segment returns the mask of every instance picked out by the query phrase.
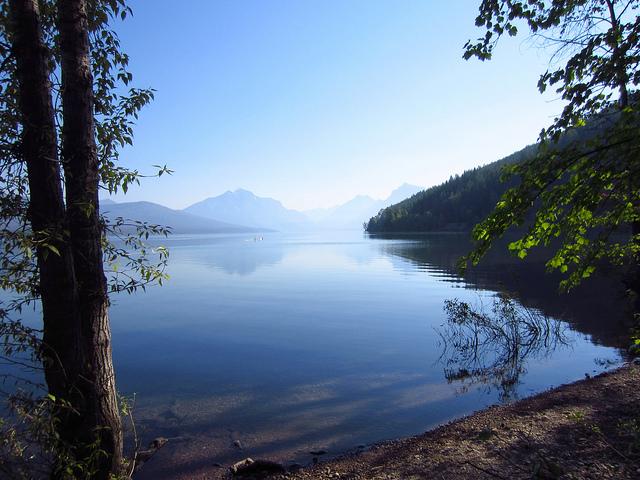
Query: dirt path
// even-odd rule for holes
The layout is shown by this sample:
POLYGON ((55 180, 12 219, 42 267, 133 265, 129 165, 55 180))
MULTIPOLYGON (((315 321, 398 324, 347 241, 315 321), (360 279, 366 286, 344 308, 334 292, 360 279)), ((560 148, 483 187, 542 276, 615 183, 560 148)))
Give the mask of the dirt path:
POLYGON ((493 407, 443 426, 419 436, 380 444, 369 451, 322 463, 294 474, 290 473, 278 477, 290 479, 365 479, 369 480, 418 479, 640 479, 640 366, 627 366, 615 371, 560 387, 510 405, 493 407))

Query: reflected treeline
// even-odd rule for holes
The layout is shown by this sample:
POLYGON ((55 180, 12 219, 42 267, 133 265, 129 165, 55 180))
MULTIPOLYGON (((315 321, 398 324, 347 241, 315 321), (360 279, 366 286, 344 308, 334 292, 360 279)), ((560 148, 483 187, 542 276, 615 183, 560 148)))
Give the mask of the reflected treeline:
POLYGON ((627 301, 620 271, 602 270, 569 293, 558 292, 559 275, 547 272, 544 264, 545 252, 537 250, 525 262, 509 254, 506 247, 506 241, 492 249, 477 267, 470 268, 461 276, 457 266, 460 257, 471 249, 467 235, 445 234, 426 235, 379 235, 372 237, 388 240, 404 240, 396 242, 380 242, 379 248, 386 254, 409 261, 420 269, 442 274, 444 281, 461 281, 469 288, 497 291, 516 299, 524 306, 538 310, 547 316, 566 321, 575 330, 590 336, 594 343, 612 347, 627 348, 631 321, 627 306, 627 301))
POLYGON ((560 345, 567 345, 566 324, 544 315, 539 311, 524 307, 511 299, 500 295, 494 298, 490 310, 486 311, 484 305, 473 306, 457 299, 445 301, 445 309, 448 318, 446 324, 437 331, 441 335, 443 351, 440 360, 444 366, 445 377, 450 382, 461 382, 465 391, 472 386, 480 384, 498 390, 501 400, 516 399, 520 378, 526 371, 526 365, 529 360, 548 358, 560 345))

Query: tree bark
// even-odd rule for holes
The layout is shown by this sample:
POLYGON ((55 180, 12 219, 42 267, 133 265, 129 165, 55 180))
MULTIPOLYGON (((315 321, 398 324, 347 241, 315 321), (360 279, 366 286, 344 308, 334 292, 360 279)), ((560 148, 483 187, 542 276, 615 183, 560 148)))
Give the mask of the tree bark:
POLYGON ((626 69, 626 65, 624 61, 626 57, 625 52, 621 51, 620 43, 618 39, 620 35, 620 23, 615 11, 614 0, 606 0, 609 14, 609 19, 615 38, 613 46, 612 58, 616 76, 616 85, 619 91, 619 101, 618 101, 620 108, 624 108, 628 106, 628 88, 627 90, 628 77, 626 69))
MULTIPOLYGON (((640 312, 640 266, 635 263, 630 263, 627 268, 625 277, 623 280, 629 294, 631 313, 634 317, 636 326, 640 327, 640 319, 636 317, 640 312)), ((634 237, 640 234, 640 222, 632 222, 631 227, 631 233, 634 237)))
POLYGON ((22 119, 21 155, 26 164, 29 183, 29 219, 36 240, 41 242, 37 250, 40 291, 43 313, 43 354, 46 379, 50 393, 69 403, 72 408, 60 408, 55 412, 58 432, 77 462, 91 462, 92 478, 103 479, 120 472, 122 467, 122 432, 116 396, 108 315, 108 299, 102 261, 101 232, 98 214, 98 170, 93 117, 93 83, 90 65, 87 19, 84 0, 58 1, 63 90, 63 117, 62 146, 67 208, 64 203, 54 112, 51 97, 49 54, 43 40, 37 0, 10 0, 12 53, 15 57, 22 119))
MULTIPOLYGON (((37 0, 10 0, 12 53, 16 60, 16 71, 19 88, 19 105, 23 128, 20 148, 22 160, 26 163, 29 186, 29 201, 28 218, 35 238, 56 248, 59 254, 44 246, 38 247, 36 252, 39 275, 40 295, 43 313, 43 358, 46 382, 50 393, 76 407, 81 396, 76 386, 80 375, 80 368, 83 362, 79 351, 74 347, 80 341, 80 320, 78 308, 78 299, 72 251, 68 239, 57 149, 57 139, 48 65, 49 54, 42 40, 41 27, 37 0)), ((68 409, 61 409, 54 413, 60 421, 58 432, 64 441, 73 441, 73 425, 77 424, 78 418, 68 409)))
POLYGON ((111 346, 111 335, 109 322, 107 286, 103 268, 102 231, 99 221, 98 188, 99 176, 94 119, 93 79, 90 65, 87 10, 85 0, 59 0, 57 4, 61 54, 63 123, 62 132, 62 156, 65 176, 67 216, 78 288, 80 319, 81 342, 79 348, 85 361, 84 375, 87 383, 84 433, 91 432, 98 437, 100 449, 107 455, 100 458, 100 474, 95 477, 101 479, 121 471, 123 442, 120 416, 117 402, 111 346))

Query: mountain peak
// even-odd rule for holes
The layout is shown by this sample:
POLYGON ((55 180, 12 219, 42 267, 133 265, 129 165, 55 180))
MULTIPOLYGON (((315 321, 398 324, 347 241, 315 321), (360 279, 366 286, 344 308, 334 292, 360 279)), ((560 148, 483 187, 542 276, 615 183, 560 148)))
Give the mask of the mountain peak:
POLYGON ((411 184, 405 182, 401 185, 392 191, 391 195, 398 192, 413 191, 420 191, 424 189, 425 188, 421 187, 411 184))
POLYGON ((185 211, 200 216, 225 222, 279 230, 295 229, 309 221, 302 213, 287 209, 278 201, 271 198, 259 197, 247 190, 239 188, 234 191, 228 191, 216 197, 212 197, 187 207, 185 211))
POLYGON ((256 195, 252 192, 248 190, 240 188, 239 188, 232 192, 229 192, 239 196, 256 197, 256 195))
POLYGON ((415 185, 404 183, 392 191, 388 198, 385 201, 386 206, 392 205, 398 203, 415 194, 425 189, 415 185))

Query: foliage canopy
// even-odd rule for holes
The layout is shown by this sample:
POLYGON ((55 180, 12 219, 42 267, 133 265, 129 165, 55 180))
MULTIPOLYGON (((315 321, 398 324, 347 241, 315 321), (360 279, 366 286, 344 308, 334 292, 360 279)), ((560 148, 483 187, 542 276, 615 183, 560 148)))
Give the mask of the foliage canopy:
POLYGON ((640 257, 640 148, 637 87, 640 80, 638 65, 640 58, 640 18, 638 14, 639 0, 531 0, 523 1, 501 0, 482 0, 475 24, 486 31, 476 42, 467 42, 464 58, 490 59, 499 39, 505 34, 516 36, 521 26, 528 28, 535 42, 554 51, 549 70, 541 75, 538 82, 540 93, 552 88, 566 102, 562 113, 540 133, 540 148, 535 157, 505 168, 504 177, 516 177, 518 184, 506 191, 489 216, 474 228, 475 248, 465 260, 476 264, 497 239, 513 226, 523 226, 525 233, 508 247, 523 259, 533 247, 552 244, 557 247, 546 265, 565 274, 561 287, 570 288, 591 275, 600 261, 605 259, 617 264, 637 264, 640 257))

